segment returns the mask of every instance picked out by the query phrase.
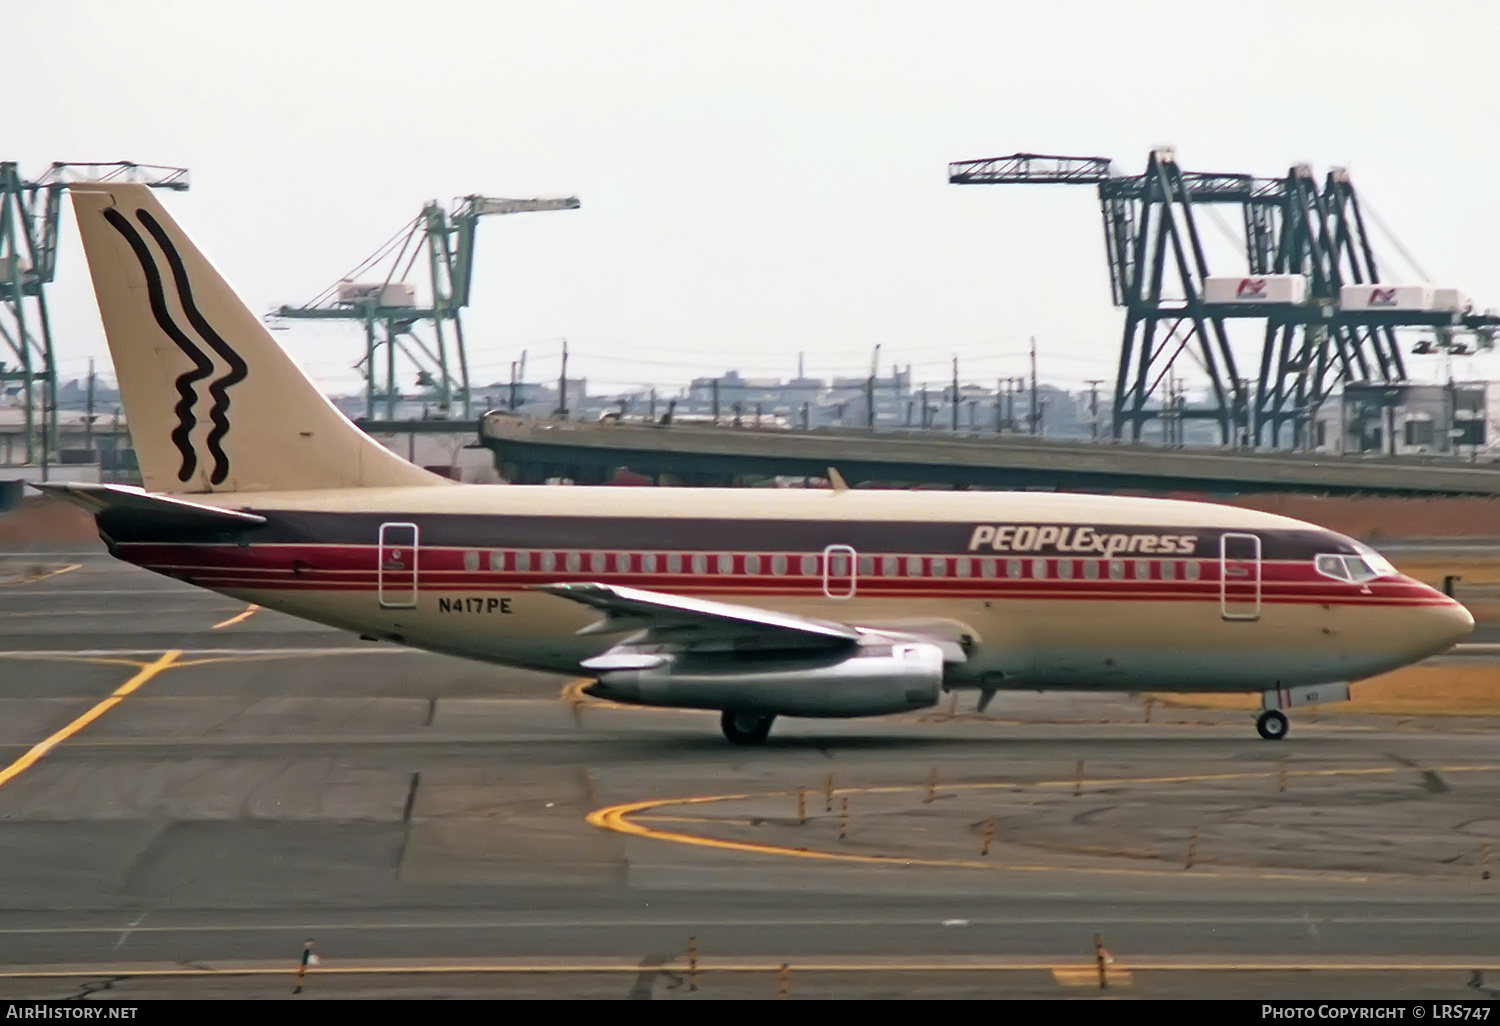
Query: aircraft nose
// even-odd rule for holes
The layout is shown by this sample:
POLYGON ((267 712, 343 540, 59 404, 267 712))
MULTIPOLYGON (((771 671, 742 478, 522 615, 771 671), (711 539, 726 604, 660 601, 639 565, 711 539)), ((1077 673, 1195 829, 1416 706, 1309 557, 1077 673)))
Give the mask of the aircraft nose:
POLYGON ((1433 589, 1433 595, 1441 599, 1441 603, 1435 603, 1427 608, 1426 627, 1434 652, 1441 652, 1468 637, 1472 632, 1475 622, 1473 616, 1463 605, 1433 589))
POLYGON ((1396 617, 1379 616, 1380 627, 1354 648, 1351 663, 1357 679, 1410 665, 1443 652, 1470 636, 1475 620, 1464 606, 1441 592, 1411 578, 1403 576, 1398 579, 1404 601, 1393 611, 1396 617))

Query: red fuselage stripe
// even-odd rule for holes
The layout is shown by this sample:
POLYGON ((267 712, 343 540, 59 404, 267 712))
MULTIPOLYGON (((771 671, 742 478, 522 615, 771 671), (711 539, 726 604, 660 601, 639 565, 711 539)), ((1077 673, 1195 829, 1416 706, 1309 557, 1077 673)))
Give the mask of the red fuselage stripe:
MULTIPOLYGON (((996 557, 861 553, 850 563, 831 562, 827 592, 841 597, 848 593, 852 569, 870 570, 855 575, 858 596, 880 598, 964 598, 1114 601, 1255 601, 1273 605, 1320 604, 1398 606, 1441 605, 1451 601, 1426 586, 1399 576, 1357 583, 1336 580, 1319 573, 1309 561, 1264 561, 1257 581, 1250 567, 1230 562, 1230 569, 1245 569, 1245 577, 1222 577, 1219 559, 1143 558, 996 557)), ((683 593, 810 597, 824 596, 824 553, 647 553, 612 550, 485 550, 421 547, 417 554, 416 583, 424 590, 503 593, 569 578, 683 593), (536 569, 546 559, 557 569, 536 569)), ((381 585, 411 590, 414 576, 405 553, 379 568, 379 549, 372 545, 223 545, 134 543, 117 546, 120 555, 146 568, 209 588, 255 590, 376 591, 381 585)))

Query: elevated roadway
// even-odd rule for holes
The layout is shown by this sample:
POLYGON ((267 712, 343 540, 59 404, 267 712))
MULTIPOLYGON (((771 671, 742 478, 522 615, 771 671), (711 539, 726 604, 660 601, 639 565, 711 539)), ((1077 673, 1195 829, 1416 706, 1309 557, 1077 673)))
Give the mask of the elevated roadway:
POLYGON ((567 478, 581 484, 603 483, 623 467, 662 483, 734 485, 777 476, 825 476, 831 465, 852 485, 890 484, 1095 491, 1183 491, 1219 494, 1290 492, 1332 495, 1449 496, 1500 496, 1500 470, 1494 465, 1428 457, 1360 457, 1083 443, 1027 438, 821 430, 808 432, 675 424, 667 426, 624 422, 579 423, 524 419, 507 413, 489 413, 479 421, 480 442, 492 450, 502 474, 515 483, 539 483, 551 478, 567 478))

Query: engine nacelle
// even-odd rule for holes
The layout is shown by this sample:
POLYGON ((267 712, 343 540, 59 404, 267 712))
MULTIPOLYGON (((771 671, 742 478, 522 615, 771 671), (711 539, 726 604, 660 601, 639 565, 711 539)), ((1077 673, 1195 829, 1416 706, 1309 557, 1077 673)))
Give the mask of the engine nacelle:
POLYGON ((812 717, 853 717, 892 714, 936 705, 943 681, 944 655, 939 645, 914 642, 868 645, 829 657, 749 660, 726 653, 716 656, 663 656, 654 666, 604 671, 584 693, 619 703, 667 707, 744 711, 758 714, 812 717))

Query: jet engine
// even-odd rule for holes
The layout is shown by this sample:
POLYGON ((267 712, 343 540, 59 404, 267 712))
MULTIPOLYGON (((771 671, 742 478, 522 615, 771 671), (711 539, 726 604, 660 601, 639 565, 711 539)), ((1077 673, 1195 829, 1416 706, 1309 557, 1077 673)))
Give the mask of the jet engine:
POLYGON ((936 705, 943 681, 944 653, 940 645, 922 642, 868 643, 830 654, 715 652, 635 653, 618 650, 587 663, 598 675, 596 682, 585 689, 585 694, 619 703, 680 708, 731 709, 754 714, 811 717, 853 717, 892 714, 936 705))

